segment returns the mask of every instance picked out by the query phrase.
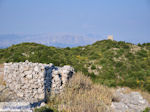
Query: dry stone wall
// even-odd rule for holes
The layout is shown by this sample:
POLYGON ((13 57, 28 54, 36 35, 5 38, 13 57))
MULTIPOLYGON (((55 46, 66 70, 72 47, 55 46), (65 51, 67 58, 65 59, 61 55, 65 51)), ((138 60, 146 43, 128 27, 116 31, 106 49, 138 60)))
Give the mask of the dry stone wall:
POLYGON ((6 86, 8 87, 17 94, 17 96, 22 98, 25 100, 23 101, 36 102, 45 99, 48 94, 52 94, 52 93, 56 94, 61 92, 63 89, 66 83, 72 76, 74 72, 74 70, 71 66, 57 67, 50 63, 50 64, 33 63, 31 62, 25 61, 27 62, 11 63, 5 63, 4 66, 4 81, 6 82, 6 86))

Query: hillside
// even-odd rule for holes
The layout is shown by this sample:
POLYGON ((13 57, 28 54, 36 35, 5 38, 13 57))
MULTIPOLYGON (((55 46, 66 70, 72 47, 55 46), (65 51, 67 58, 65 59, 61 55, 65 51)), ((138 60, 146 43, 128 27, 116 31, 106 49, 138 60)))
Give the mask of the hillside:
POLYGON ((53 63, 57 66, 62 66, 67 64, 72 65, 75 69, 76 71, 80 71, 87 75, 91 77, 91 79, 96 83, 100 83, 109 86, 127 86, 131 88, 139 88, 150 92, 150 43, 144 44, 135 45, 130 43, 126 43, 121 41, 120 42, 108 40, 101 40, 103 41, 98 41, 95 43, 91 45, 83 46, 72 48, 66 47, 68 48, 61 48, 49 47, 44 45, 33 43, 25 43, 14 45, 8 48, 4 49, 0 49, 0 63, 9 62, 18 62, 28 60, 32 62, 49 63, 53 63))

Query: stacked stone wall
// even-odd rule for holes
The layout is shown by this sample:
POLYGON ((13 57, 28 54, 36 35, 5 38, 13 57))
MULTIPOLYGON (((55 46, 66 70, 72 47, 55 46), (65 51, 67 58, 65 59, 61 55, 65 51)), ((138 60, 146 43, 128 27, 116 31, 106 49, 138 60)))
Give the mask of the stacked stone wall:
POLYGON ((23 101, 36 102, 45 99, 48 94, 46 93, 52 93, 56 94, 61 92, 63 89, 68 80, 71 78, 74 72, 74 70, 71 66, 57 67, 50 63, 51 64, 34 63, 26 61, 27 62, 11 63, 5 63, 4 66, 4 80, 6 84, 7 88, 8 87, 17 94, 17 96, 22 98, 25 100, 23 101))

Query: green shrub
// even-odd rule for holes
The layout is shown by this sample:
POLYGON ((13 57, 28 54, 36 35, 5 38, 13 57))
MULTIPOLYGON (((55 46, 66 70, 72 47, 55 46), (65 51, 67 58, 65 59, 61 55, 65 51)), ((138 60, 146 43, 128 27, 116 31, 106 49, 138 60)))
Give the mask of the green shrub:
POLYGON ((93 65, 91 67, 92 70, 96 69, 96 67, 97 66, 93 65))
POLYGON ((150 108, 148 107, 142 112, 150 112, 150 108))

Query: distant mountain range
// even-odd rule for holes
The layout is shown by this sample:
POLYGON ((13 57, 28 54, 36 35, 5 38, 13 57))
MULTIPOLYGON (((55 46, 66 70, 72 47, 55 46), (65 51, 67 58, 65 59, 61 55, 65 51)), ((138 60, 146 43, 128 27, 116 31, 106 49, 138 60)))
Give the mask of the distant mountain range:
POLYGON ((29 35, 17 34, 0 34, 0 48, 5 48, 11 46, 11 45, 20 43, 25 42, 34 42, 42 44, 49 46, 62 47, 60 48, 69 47, 73 47, 85 45, 94 43, 95 42, 98 40, 102 40, 103 39, 100 35, 92 34, 79 35, 69 34, 33 34, 29 35))

